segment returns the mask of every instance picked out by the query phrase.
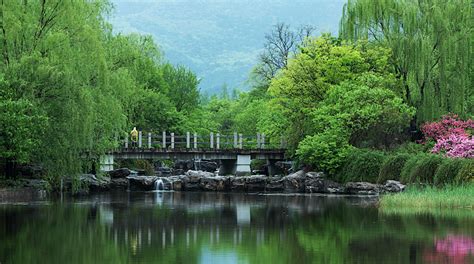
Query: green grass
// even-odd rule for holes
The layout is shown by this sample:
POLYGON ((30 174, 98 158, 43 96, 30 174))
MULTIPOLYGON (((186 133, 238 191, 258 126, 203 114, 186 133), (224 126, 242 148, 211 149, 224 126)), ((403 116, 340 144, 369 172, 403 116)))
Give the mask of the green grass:
POLYGON ((380 198, 380 206, 382 209, 395 208, 411 208, 415 209, 424 208, 461 208, 474 209, 474 184, 468 184, 470 185, 456 186, 447 186, 443 188, 437 188, 431 187, 419 188, 413 187, 408 189, 402 193, 385 195, 380 198))

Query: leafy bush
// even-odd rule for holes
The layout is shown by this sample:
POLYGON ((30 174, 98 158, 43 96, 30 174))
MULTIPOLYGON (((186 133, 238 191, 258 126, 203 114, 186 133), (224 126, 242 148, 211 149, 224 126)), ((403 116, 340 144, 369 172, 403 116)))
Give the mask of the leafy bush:
POLYGON ((344 182, 355 181, 365 181, 374 183, 376 182, 380 172, 380 170, 386 158, 385 154, 383 152, 379 151, 361 149, 357 149, 350 152, 340 170, 337 176, 337 179, 344 182))
POLYGON ((469 159, 464 161, 463 164, 455 178, 456 183, 461 184, 473 183, 474 181, 474 159, 469 159))
POLYGON ((406 162, 410 159, 411 155, 404 153, 400 154, 399 154, 388 157, 382 165, 380 171, 378 178, 377 183, 383 183, 388 180, 400 180, 401 174, 402 169, 406 162))
POLYGON ((426 155, 426 156, 418 160, 411 171, 409 177, 409 183, 425 183, 432 184, 434 181, 434 177, 437 169, 440 164, 443 160, 442 156, 434 155, 426 155))
POLYGON ((449 158, 445 158, 439 166, 435 174, 434 180, 434 184, 438 186, 443 186, 445 185, 454 183, 456 177, 464 162, 464 161, 465 160, 456 158, 453 159, 449 158))
POLYGON ((344 138, 341 131, 327 131, 315 135, 307 137, 299 143, 297 152, 298 158, 305 163, 314 166, 316 169, 324 171, 330 174, 334 174, 343 162, 348 153, 352 148, 344 138))

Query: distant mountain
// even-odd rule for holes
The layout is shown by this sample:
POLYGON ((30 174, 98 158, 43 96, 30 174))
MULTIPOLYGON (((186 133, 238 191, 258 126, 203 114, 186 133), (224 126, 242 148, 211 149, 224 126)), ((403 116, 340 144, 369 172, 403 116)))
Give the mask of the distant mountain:
POLYGON ((264 43, 264 35, 271 31, 272 25, 281 22, 295 26, 310 24, 316 27, 318 32, 328 32, 337 33, 340 18, 345 0, 158 0, 152 1, 112 0, 115 7, 114 13, 110 20, 116 32, 151 34, 163 50, 170 62, 187 66, 197 73, 201 80, 201 90, 210 93, 217 93, 224 84, 231 88, 247 89, 246 81, 251 70, 255 65, 264 43))

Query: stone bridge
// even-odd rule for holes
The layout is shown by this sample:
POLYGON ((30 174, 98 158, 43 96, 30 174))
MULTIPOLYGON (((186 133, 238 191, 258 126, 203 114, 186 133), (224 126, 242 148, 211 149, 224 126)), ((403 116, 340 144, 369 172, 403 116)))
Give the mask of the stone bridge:
POLYGON ((162 132, 158 134, 156 133, 139 131, 138 136, 134 142, 128 136, 121 142, 121 146, 101 157, 101 170, 106 171, 113 170, 114 159, 185 160, 214 160, 219 161, 220 167, 219 174, 233 174, 242 175, 251 173, 250 166, 252 159, 263 160, 267 163, 270 175, 274 174, 274 166, 275 162, 285 160, 285 142, 280 138, 277 139, 265 137, 265 134, 258 133, 255 135, 248 136, 235 132, 230 135, 225 135, 218 133, 212 133, 204 136, 188 132, 183 135, 177 135, 173 133, 162 132))

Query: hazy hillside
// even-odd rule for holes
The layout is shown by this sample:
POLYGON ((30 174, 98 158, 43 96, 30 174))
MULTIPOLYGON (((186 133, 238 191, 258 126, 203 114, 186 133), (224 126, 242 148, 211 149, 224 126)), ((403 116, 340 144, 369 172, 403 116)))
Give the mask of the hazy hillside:
POLYGON ((163 0, 149 1, 113 0, 115 10, 113 15, 110 19, 117 31, 128 33, 137 32, 153 35, 158 44, 162 47, 168 59, 173 63, 186 65, 196 72, 202 80, 201 89, 210 93, 216 93, 225 82, 231 88, 235 87, 246 89, 245 82, 251 69, 255 63, 263 43, 265 33, 271 31, 271 26, 278 22, 284 22, 296 26, 302 24, 310 24, 316 26, 319 31, 336 33, 345 0, 280 0, 276 1, 266 0, 163 0))

